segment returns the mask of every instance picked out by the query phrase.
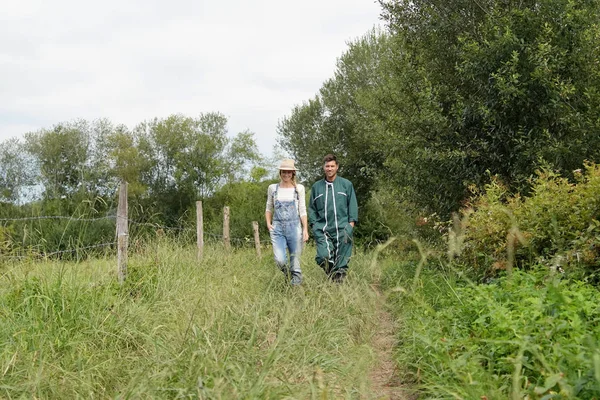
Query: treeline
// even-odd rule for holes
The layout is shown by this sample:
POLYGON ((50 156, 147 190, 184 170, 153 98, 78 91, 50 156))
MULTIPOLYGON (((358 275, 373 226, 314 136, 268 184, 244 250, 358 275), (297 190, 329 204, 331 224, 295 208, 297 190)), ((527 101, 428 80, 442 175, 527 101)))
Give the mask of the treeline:
POLYGON ((334 76, 327 80, 313 98, 297 106, 278 124, 279 144, 294 156, 302 170, 310 171, 311 179, 319 175, 320 157, 326 148, 340 156, 344 175, 354 181, 363 209, 377 216, 365 222, 377 221, 370 231, 377 235, 408 229, 405 216, 410 215, 413 220, 434 214, 446 220, 464 204, 475 188, 482 188, 495 175, 510 192, 527 194, 538 169, 553 170, 568 178, 587 161, 599 161, 600 150, 600 3, 596 1, 542 0, 531 1, 409 0, 380 0, 385 28, 377 29, 350 43, 347 51, 339 58, 334 76))
MULTIPOLYGON (((529 194, 532 179, 540 169, 554 171, 571 180, 586 161, 600 161, 600 4, 596 1, 543 0, 539 1, 380 0, 384 25, 349 43, 347 51, 339 57, 335 72, 314 97, 292 109, 278 124, 278 144, 296 161, 302 173, 301 181, 309 185, 321 176, 323 154, 335 153, 342 164, 341 174, 353 181, 358 194, 361 219, 357 232, 358 239, 373 243, 399 233, 409 236, 430 231, 433 221, 447 222, 451 214, 469 202, 469 197, 497 178, 510 193, 529 194)), ((0 144, 0 199, 4 216, 18 212, 69 215, 85 201, 103 212, 112 206, 118 180, 128 180, 133 212, 172 227, 191 217, 195 200, 204 200, 216 226, 224 202, 240 202, 239 213, 249 219, 262 219, 264 195, 274 164, 259 154, 251 131, 227 136, 227 119, 219 113, 206 113, 194 118, 178 115, 141 123, 132 129, 105 121, 64 123, 0 144)))
POLYGON ((25 134, 23 139, 11 139, 0 143, 0 220, 0 241, 5 252, 26 248, 42 251, 57 251, 79 245, 88 245, 114 239, 114 221, 106 220, 90 221, 90 219, 115 216, 118 183, 123 179, 129 183, 130 218, 146 227, 145 232, 155 233, 151 226, 175 228, 174 234, 195 223, 195 202, 203 199, 207 232, 221 232, 223 205, 232 206, 232 236, 243 237, 252 235, 251 220, 262 218, 267 186, 274 174, 271 167, 272 161, 264 158, 259 152, 252 131, 243 131, 232 137, 228 135, 227 118, 219 113, 204 113, 195 118, 176 115, 141 123, 132 129, 103 120, 60 123, 51 128, 25 134), (57 219, 35 219, 44 216, 68 216, 85 221, 57 219))

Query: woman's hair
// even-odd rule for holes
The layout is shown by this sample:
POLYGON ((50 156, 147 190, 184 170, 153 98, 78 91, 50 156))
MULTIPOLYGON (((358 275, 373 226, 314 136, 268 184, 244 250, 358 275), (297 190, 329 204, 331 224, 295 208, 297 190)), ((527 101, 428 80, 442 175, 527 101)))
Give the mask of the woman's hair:
MULTIPOLYGON (((297 185, 296 178, 296 171, 293 171, 292 169, 292 176, 291 180, 294 187, 298 186, 297 185)), ((280 169, 279 173, 280 179, 281 177, 282 169, 281 171, 280 169)))

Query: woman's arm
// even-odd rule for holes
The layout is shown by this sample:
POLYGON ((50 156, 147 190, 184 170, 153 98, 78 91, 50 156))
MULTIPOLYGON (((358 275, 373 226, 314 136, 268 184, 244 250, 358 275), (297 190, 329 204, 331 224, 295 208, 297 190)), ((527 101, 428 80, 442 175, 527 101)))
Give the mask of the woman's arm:
POLYGON ((273 230, 272 229, 272 219, 274 204, 273 198, 273 194, 274 190, 273 185, 269 185, 268 189, 266 206, 265 215, 265 219, 268 230, 269 231, 273 230))
POLYGON ((306 199, 305 188, 302 184, 297 186, 299 197, 299 211, 302 228, 303 241, 305 242, 309 239, 308 228, 308 222, 306 206, 306 199))
POLYGON ((309 236, 308 231, 308 227, 307 216, 305 215, 301 217, 303 240, 303 242, 309 241, 308 240, 309 236))
POLYGON ((272 229, 272 214, 270 211, 266 211, 265 214, 265 218, 266 224, 268 231, 271 231, 272 229))

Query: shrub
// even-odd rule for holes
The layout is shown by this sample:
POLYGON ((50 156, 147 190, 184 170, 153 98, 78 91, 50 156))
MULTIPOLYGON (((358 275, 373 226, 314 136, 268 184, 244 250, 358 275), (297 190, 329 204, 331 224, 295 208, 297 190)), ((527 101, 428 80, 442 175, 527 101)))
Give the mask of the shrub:
POLYGON ((588 273, 597 271, 600 251, 596 250, 599 244, 600 232, 597 219, 600 212, 600 166, 590 163, 585 165, 585 171, 575 173, 575 182, 571 182, 555 173, 541 170, 532 182, 532 191, 528 196, 511 195, 496 178, 462 211, 462 234, 464 243, 460 260, 481 275, 493 275, 499 270, 503 270, 514 263, 518 266, 539 263, 575 272, 575 267, 583 267, 588 273))

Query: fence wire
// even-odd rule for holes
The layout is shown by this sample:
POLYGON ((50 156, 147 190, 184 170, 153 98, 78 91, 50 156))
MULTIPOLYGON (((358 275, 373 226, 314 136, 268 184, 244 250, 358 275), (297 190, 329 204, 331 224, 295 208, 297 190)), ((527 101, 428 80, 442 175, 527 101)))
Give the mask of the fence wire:
POLYGON ((0 222, 28 221, 39 220, 48 220, 52 219, 63 220, 70 220, 77 221, 92 222, 107 219, 116 219, 116 216, 109 216, 94 218, 74 218, 70 216, 38 216, 36 217, 9 218, 0 218, 0 222))
POLYGON ((69 253, 98 248, 116 245, 118 243, 115 241, 111 242, 110 242, 93 245, 64 250, 48 253, 47 253, 42 256, 47 257, 58 255, 61 254, 69 253))
POLYGON ((110 242, 98 244, 87 246, 79 247, 46 253, 31 252, 27 255, 0 255, 4 259, 25 259, 34 257, 41 258, 45 258, 63 254, 68 253, 79 252, 85 250, 87 250, 104 247, 116 245, 118 243, 116 242, 110 242))
MULTIPOLYGON (((28 255, 4 255, 0 253, 0 259, 9 260, 19 260, 29 258, 33 256, 41 258, 59 256, 65 254, 106 247, 116 245, 116 241, 103 243, 61 250, 45 253, 37 253, 33 252, 28 255)), ((117 215, 111 215, 95 218, 78 218, 71 216, 43 216, 12 218, 0 218, 0 223, 6 223, 20 221, 55 220, 81 221, 84 222, 94 222, 104 220, 117 220, 117 215)), ((161 229, 165 231, 191 232, 196 233, 196 228, 184 227, 168 226, 157 223, 137 221, 128 219, 128 224, 135 226, 140 226, 149 227, 157 230, 161 229)), ((255 246, 254 236, 247 236, 245 237, 229 237, 229 241, 239 246, 255 246)), ((225 241, 225 235, 218 233, 204 232, 203 236, 221 241, 225 241)), ((271 243, 270 239, 258 241, 262 245, 271 243)))
POLYGON ((184 227, 171 227, 159 224, 160 223, 145 222, 141 222, 135 221, 128 219, 128 223, 132 225, 143 226, 151 227, 156 229, 171 230, 187 231, 191 231, 195 232, 195 229, 184 227))

